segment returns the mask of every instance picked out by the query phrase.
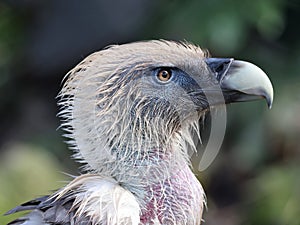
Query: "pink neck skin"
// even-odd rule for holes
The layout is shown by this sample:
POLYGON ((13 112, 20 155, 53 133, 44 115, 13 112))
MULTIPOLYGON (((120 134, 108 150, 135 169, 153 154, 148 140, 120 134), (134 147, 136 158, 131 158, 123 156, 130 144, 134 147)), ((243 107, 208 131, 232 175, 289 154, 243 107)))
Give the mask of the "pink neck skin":
POLYGON ((203 205, 203 191, 201 186, 199 182, 194 175, 191 170, 186 164, 182 168, 173 173, 170 178, 165 179, 161 183, 157 183, 149 187, 148 193, 150 193, 147 199, 146 209, 142 211, 141 220, 140 220, 142 224, 153 224, 154 219, 158 220, 161 224, 192 224, 186 221, 191 221, 190 217, 200 218, 203 205))

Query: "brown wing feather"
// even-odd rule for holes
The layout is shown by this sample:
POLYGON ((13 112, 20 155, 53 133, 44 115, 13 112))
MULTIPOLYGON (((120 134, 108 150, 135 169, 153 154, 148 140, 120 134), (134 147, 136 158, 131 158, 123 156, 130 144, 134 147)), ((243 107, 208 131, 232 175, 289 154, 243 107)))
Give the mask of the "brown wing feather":
POLYGON ((22 211, 32 210, 30 213, 23 217, 17 219, 7 224, 8 225, 38 225, 36 224, 45 225, 72 225, 76 224, 83 225, 87 225, 91 224, 89 218, 78 218, 74 216, 75 210, 72 206, 74 199, 67 196, 58 200, 54 200, 53 198, 49 198, 49 196, 44 196, 27 202, 20 205, 8 211, 5 215, 7 215, 22 211))

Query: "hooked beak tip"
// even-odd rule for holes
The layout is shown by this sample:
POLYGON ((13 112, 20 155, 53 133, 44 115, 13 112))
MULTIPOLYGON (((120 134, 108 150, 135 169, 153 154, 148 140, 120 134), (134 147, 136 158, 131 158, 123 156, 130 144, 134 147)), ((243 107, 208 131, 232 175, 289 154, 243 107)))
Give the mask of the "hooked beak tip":
POLYGON ((251 63, 245 61, 233 60, 226 74, 221 78, 220 83, 222 89, 229 90, 229 94, 231 92, 235 92, 235 98, 233 101, 246 101, 255 100, 261 98, 265 98, 269 109, 272 107, 273 99, 273 88, 272 84, 270 80, 264 71, 255 65, 251 63), (237 95, 236 93, 241 93, 237 95))

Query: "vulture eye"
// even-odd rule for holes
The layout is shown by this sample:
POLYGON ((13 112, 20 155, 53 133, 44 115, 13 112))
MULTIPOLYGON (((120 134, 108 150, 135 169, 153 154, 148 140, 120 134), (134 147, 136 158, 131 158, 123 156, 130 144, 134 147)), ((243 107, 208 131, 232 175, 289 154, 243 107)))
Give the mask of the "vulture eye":
POLYGON ((163 69, 159 70, 157 74, 157 78, 162 82, 166 82, 169 81, 172 75, 171 70, 167 69, 163 69))

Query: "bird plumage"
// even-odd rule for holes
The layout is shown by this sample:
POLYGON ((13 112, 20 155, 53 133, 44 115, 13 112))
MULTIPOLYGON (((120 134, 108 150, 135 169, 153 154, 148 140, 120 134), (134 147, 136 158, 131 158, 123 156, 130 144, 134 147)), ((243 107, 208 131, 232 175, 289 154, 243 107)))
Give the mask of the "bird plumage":
MULTIPOLYGON (((88 57, 66 75, 64 85, 59 95, 60 117, 70 146, 75 152, 75 158, 84 164, 85 174, 76 178, 66 186, 50 196, 32 201, 18 207, 8 213, 29 209, 34 211, 21 219, 11 223, 12 225, 23 224, 33 225, 38 220, 46 224, 187 224, 192 225, 200 224, 205 200, 204 192, 201 185, 191 170, 189 152, 197 150, 193 140, 195 135, 200 138, 198 123, 199 118, 211 107, 205 92, 222 92, 222 85, 226 86, 232 78, 224 79, 234 62, 227 60, 223 67, 213 68, 220 65, 213 62, 213 65, 208 62, 208 54, 199 47, 191 44, 166 41, 147 41, 111 46, 88 57), (161 79, 157 76, 162 72, 167 76, 161 79)), ((255 86, 252 79, 250 84, 237 84, 247 88, 246 92, 239 87, 231 93, 231 102, 243 96, 270 96, 271 90, 267 84, 255 86), (264 91, 255 92, 253 86, 264 91)), ((212 105, 219 105, 230 100, 215 99, 212 105)), ((256 73, 254 68, 251 76, 256 73)))

